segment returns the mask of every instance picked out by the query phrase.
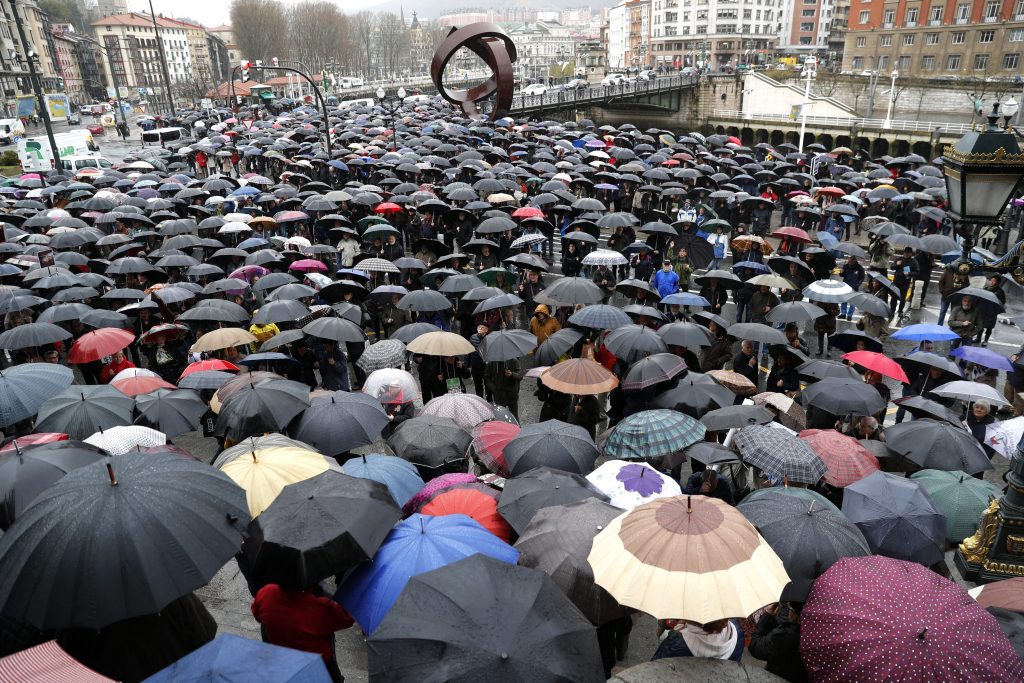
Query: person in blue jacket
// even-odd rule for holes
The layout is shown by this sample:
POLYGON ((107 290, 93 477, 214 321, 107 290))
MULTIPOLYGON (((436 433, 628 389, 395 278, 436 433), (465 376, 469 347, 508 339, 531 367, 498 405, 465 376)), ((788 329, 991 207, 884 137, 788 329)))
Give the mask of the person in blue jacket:
POLYGON ((653 285, 661 297, 663 298, 677 292, 679 288, 679 275, 673 270, 671 261, 666 260, 662 264, 662 269, 656 273, 653 278, 653 285))

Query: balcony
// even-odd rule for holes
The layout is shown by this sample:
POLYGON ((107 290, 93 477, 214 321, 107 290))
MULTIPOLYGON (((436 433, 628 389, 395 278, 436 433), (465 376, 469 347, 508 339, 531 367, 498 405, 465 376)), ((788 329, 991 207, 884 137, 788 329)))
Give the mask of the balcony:
POLYGON ((931 26, 941 26, 943 22, 942 21, 941 19, 933 19, 929 21, 928 25, 931 26))
POLYGON ((883 29, 891 29, 895 26, 893 22, 885 22, 881 25, 883 29))
POLYGON ((997 16, 991 16, 987 17, 984 17, 983 20, 984 23, 995 23, 999 21, 999 17, 997 16))
POLYGON ((918 26, 916 21, 908 21, 906 22, 905 23, 905 27, 910 28, 918 26))
POLYGON ((954 23, 957 25, 965 25, 969 23, 969 18, 957 18, 954 23))

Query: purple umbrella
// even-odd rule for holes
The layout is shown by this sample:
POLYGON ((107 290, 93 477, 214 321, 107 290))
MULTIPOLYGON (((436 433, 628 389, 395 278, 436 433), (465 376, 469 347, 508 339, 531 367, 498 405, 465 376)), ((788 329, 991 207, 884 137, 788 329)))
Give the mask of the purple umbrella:
POLYGON ((262 266, 256 265, 247 265, 237 269, 228 275, 229 278, 237 278, 251 283, 254 279, 267 275, 270 271, 262 266))
POLYGON ((964 360, 987 368, 1006 371, 1013 372, 1014 368, 1008 358, 997 353, 987 348, 971 346, 961 346, 950 352, 949 356, 960 358, 964 360))
POLYGON ((599 139, 591 139, 586 142, 584 146, 590 149, 603 149, 607 146, 605 142, 599 139))

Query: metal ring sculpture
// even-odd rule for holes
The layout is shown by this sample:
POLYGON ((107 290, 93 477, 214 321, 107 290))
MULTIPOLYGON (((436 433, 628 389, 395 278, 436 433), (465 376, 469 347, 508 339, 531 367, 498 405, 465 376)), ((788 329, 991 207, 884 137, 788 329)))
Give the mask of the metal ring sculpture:
POLYGON ((466 115, 472 118, 480 118, 482 115, 476 104, 494 94, 495 100, 490 116, 492 120, 506 116, 511 108, 514 88, 514 77, 512 65, 517 59, 516 47, 506 32, 497 25, 487 22, 479 22, 460 28, 453 28, 435 52, 431 62, 431 77, 440 95, 450 102, 460 107, 466 115), (466 48, 481 58, 491 70, 492 74, 489 79, 467 90, 447 90, 443 84, 443 76, 449 62, 461 48, 466 48))

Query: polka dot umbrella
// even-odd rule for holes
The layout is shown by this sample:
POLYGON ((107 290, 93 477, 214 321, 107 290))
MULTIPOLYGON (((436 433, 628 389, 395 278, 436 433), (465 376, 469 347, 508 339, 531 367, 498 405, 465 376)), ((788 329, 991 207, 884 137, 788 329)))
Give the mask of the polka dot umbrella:
POLYGON ((960 587, 922 565, 878 556, 842 558, 816 580, 802 613, 800 649, 812 683, 825 682, 899 681, 903 683, 921 683, 937 681, 964 681, 1015 682, 1024 680, 1024 662, 1017 655, 995 619, 960 587))

